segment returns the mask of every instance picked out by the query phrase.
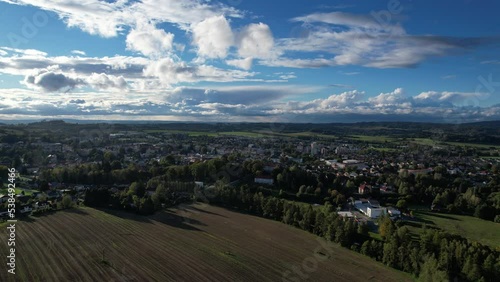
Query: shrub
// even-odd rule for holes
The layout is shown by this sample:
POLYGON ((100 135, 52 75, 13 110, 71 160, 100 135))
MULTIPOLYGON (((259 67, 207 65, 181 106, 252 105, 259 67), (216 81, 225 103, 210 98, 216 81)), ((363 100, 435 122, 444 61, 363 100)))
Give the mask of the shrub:
POLYGON ((74 204, 72 199, 70 195, 65 195, 62 200, 61 205, 62 208, 64 209, 73 207, 73 203, 74 204))

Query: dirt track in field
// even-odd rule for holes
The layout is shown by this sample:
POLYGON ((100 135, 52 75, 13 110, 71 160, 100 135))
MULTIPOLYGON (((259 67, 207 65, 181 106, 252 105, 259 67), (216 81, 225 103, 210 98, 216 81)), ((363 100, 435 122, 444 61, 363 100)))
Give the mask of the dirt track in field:
POLYGON ((16 276, 7 273, 7 238, 6 225, 0 232, 0 253, 4 262, 0 271, 0 281, 291 281, 408 281, 409 277, 359 254, 331 244, 329 250, 325 249, 326 242, 313 235, 281 223, 202 204, 195 204, 174 209, 148 217, 139 216, 125 212, 85 208, 63 211, 26 221, 18 221, 16 228, 16 276))

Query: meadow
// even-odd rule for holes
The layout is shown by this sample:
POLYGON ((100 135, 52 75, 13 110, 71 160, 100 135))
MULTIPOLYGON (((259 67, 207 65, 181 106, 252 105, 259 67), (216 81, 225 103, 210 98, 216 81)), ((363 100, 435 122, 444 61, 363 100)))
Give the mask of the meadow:
MULTIPOLYGON (((456 234, 466 238, 494 248, 500 249, 500 224, 470 216, 463 215, 445 214, 422 211, 416 211, 415 216, 419 221, 418 227, 425 223, 427 226, 442 229, 452 234, 456 234)), ((410 230, 417 233, 421 231, 421 228, 413 228, 410 230)))

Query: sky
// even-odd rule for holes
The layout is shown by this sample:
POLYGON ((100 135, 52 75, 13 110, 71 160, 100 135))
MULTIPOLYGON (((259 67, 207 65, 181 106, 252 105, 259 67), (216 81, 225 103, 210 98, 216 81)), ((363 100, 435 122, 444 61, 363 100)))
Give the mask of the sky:
POLYGON ((500 119, 500 2, 496 0, 421 0, 290 0, 286 1, 240 0, 115 0, 0 0, 0 120, 65 119, 98 120, 248 122, 322 122, 399 121, 458 123, 500 119))

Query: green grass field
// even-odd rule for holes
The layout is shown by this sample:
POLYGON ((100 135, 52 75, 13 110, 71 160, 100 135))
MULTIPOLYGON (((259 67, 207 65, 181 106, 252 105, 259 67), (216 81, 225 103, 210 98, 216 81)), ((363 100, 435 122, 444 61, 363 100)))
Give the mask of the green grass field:
POLYGON ((249 132, 239 131, 235 131, 233 132, 221 132, 217 134, 222 135, 231 136, 248 137, 254 138, 258 137, 262 137, 266 135, 261 133, 255 132, 249 132))
POLYGON ((337 137, 333 135, 322 134, 311 132, 298 132, 296 133, 286 133, 285 135, 292 137, 313 137, 329 139, 337 139, 337 137))
MULTIPOLYGON (((16 195, 17 194, 21 194, 24 190, 25 195, 30 195, 34 193, 34 192, 38 192, 37 190, 33 190, 17 188, 15 190, 16 195)), ((4 188, 0 189, 0 194, 8 194, 8 190, 7 188, 4 188)))
POLYGON ((244 137, 257 138, 269 136, 290 137, 313 137, 320 138, 333 139, 337 138, 336 136, 311 132, 301 132, 287 133, 276 131, 269 130, 249 131, 232 131, 216 132, 194 131, 172 130, 144 130, 145 133, 159 133, 186 134, 193 137, 200 136, 208 136, 212 137, 221 136, 235 136, 244 137))
POLYGON ((385 136, 380 136, 362 135, 354 135, 350 136, 350 139, 360 141, 370 142, 379 143, 392 142, 396 140, 396 138, 385 136))
MULTIPOLYGON (((446 231, 450 233, 459 235, 471 240, 487 245, 494 248, 500 249, 500 224, 469 216, 436 213, 420 211, 415 212, 415 216, 420 219, 429 226, 436 227, 446 231)), ((415 227, 410 227, 411 232, 419 233, 422 229, 415 227)))
POLYGON ((145 133, 151 133, 149 134, 160 133, 180 134, 187 134, 187 135, 196 137, 197 136, 218 136, 218 133, 212 132, 198 131, 194 131, 174 130, 144 130, 145 133))
POLYGON ((445 145, 455 146, 462 147, 468 147, 480 149, 500 149, 499 145, 476 144, 472 143, 454 142, 444 142, 438 141, 428 138, 414 138, 412 142, 415 143, 422 145, 434 146, 445 145))

